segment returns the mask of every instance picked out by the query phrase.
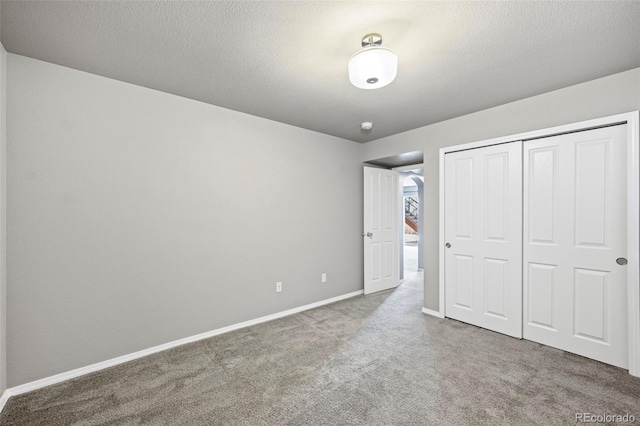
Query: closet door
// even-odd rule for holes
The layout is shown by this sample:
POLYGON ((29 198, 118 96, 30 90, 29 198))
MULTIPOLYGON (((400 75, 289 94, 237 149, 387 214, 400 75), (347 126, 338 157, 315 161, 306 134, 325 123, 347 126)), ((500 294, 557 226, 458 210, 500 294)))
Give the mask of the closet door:
POLYGON ((510 143, 451 153, 445 155, 445 308, 445 316, 516 337, 522 337, 522 256, 522 171, 521 142, 510 143))
POLYGON ((626 126, 621 125, 525 142, 523 146, 524 164, 524 338, 621 367, 628 366, 627 335, 627 301, 626 266, 622 265, 626 256, 626 126))

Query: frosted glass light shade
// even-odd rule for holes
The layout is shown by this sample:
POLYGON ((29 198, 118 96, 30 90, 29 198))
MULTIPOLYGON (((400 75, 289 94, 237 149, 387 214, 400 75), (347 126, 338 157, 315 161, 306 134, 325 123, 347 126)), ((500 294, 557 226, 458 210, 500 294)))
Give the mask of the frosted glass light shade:
POLYGON ((350 59, 348 63, 349 77, 351 83, 355 86, 362 89, 376 89, 386 86, 394 80, 397 74, 398 59, 396 53, 389 49, 382 47, 367 47, 354 54, 350 59))

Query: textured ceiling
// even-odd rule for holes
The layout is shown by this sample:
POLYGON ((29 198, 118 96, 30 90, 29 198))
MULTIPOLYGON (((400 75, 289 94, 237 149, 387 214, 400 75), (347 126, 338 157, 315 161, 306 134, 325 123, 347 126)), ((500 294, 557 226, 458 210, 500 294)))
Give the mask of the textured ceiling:
POLYGON ((364 142, 483 109, 640 66, 640 2, 379 2, 373 1, 233 2, 52 1, 1 1, 1 40, 7 51, 128 82, 355 141, 364 142), (381 32, 385 45, 399 53, 398 78, 388 86, 377 90, 360 90, 348 82, 347 61, 360 47, 361 36, 371 32, 381 32), (361 121, 373 121, 374 130, 364 133, 360 128, 361 121))

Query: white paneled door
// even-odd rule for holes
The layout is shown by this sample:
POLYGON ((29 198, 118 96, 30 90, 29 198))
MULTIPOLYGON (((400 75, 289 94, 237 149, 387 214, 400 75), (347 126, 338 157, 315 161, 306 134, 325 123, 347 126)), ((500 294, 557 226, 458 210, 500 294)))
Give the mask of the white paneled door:
POLYGON ((445 154, 445 316, 516 337, 522 336, 522 143, 516 142, 445 154))
POLYGON ((399 173, 389 170, 365 167, 364 172, 364 231, 363 235, 364 245, 364 293, 367 294, 399 286, 399 251, 400 233, 399 229, 400 219, 398 213, 400 208, 399 173))
POLYGON ((524 170, 524 269, 523 273, 524 309, 524 338, 621 367, 628 367, 626 251, 626 125, 609 127, 523 142, 524 170))

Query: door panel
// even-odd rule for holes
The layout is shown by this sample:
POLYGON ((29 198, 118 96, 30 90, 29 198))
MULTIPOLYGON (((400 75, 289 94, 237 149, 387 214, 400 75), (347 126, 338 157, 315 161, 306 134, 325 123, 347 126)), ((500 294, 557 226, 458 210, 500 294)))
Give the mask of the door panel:
POLYGON ((527 303, 529 308, 524 311, 528 313, 528 323, 533 326, 543 327, 552 330, 556 330, 554 323, 553 312, 555 288, 556 279, 555 274, 556 265, 538 264, 530 262, 528 265, 528 273, 529 291, 527 303))
POLYGON ((520 338, 522 330, 522 260, 521 256, 522 242, 522 172, 521 143, 512 143, 445 154, 445 239, 451 246, 445 250, 445 316, 520 338))
POLYGON ((485 266, 484 264, 486 289, 485 298, 485 313, 503 318, 506 318, 506 312, 505 299, 508 286, 508 282, 506 282, 508 261, 500 259, 485 259, 485 266))
POLYGON ((485 238, 488 240, 497 240, 504 241, 508 238, 506 234, 508 229, 505 219, 508 212, 505 207, 508 206, 508 201, 504 198, 508 196, 508 169, 508 156, 505 152, 492 155, 485 156, 485 177, 486 183, 485 190, 486 194, 485 199, 486 204, 485 211, 492 213, 485 215, 486 224, 485 229, 485 238), (500 206, 503 208, 491 208, 495 206, 500 206))
POLYGON ((364 167, 364 252, 365 256, 364 279, 364 292, 367 294, 395 287, 399 284, 399 221, 398 212, 400 204, 400 196, 398 175, 396 171, 364 167))
POLYGON ((523 333, 525 338, 622 367, 628 366, 627 339, 627 301, 626 268, 616 264, 616 258, 626 256, 626 126, 622 125, 529 141, 523 144, 524 166, 524 269, 529 272, 524 275, 524 323, 523 333))
POLYGON ((558 204, 557 179, 558 172, 557 147, 553 146, 530 151, 531 179, 531 188, 528 194, 530 206, 535 204, 536 208, 530 212, 528 232, 530 242, 535 243, 542 243, 555 244, 554 235, 554 220, 555 208, 558 204))
POLYGON ((457 238, 462 238, 469 239, 473 238, 473 210, 474 206, 473 199, 473 158, 462 158, 454 162, 455 166, 455 204, 457 208, 455 211, 455 234, 457 238))
POLYGON ((574 334, 579 337, 594 339, 603 342, 607 342, 606 330, 608 329, 608 315, 607 308, 608 302, 607 298, 608 294, 608 277, 609 273, 605 271, 596 271, 576 268, 574 280, 575 309, 574 314, 574 334))
POLYGON ((473 309, 473 290, 474 278, 473 269, 474 259, 472 256, 454 255, 455 263, 454 271, 455 287, 455 307, 471 310, 473 309))
POLYGON ((606 247, 605 239, 607 222, 605 217, 608 192, 606 186, 609 173, 609 144, 606 139, 593 142, 576 144, 576 171, 575 194, 576 201, 575 214, 575 245, 596 247, 594 246, 606 247))

